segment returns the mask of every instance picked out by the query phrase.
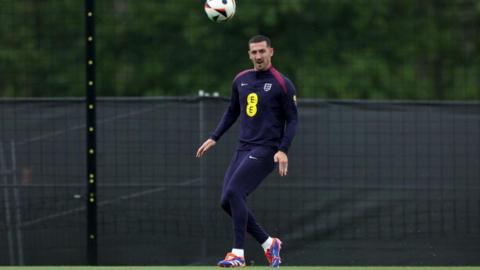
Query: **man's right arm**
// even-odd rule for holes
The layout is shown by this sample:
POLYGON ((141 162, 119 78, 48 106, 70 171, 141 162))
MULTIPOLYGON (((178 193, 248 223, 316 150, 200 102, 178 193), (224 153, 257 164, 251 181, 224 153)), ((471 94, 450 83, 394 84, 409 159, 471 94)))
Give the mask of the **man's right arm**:
POLYGON ((215 131, 211 134, 210 138, 214 140, 214 141, 218 141, 227 130, 234 124, 240 113, 239 95, 238 92, 235 81, 234 80, 232 87, 232 94, 230 99, 230 103, 223 116, 215 131))
POLYGON ((225 112, 220 122, 215 130, 212 134, 209 139, 208 139, 201 145, 197 151, 196 156, 198 158, 202 157, 205 152, 215 145, 222 135, 231 127, 238 117, 240 113, 240 109, 238 91, 234 82, 232 86, 232 94, 229 106, 225 112))

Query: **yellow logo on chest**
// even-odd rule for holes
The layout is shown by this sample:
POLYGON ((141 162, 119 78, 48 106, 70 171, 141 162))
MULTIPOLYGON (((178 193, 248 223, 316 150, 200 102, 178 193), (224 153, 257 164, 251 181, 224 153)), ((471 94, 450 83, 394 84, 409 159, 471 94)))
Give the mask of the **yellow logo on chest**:
POLYGON ((247 96, 247 100, 246 113, 249 117, 251 117, 255 116, 257 112, 258 96, 256 93, 251 93, 247 96))

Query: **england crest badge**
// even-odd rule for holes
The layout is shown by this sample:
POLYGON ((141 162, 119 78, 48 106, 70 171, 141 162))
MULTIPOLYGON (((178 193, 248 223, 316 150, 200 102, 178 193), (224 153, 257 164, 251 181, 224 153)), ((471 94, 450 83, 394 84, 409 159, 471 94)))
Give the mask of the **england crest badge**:
POLYGON ((265 83, 264 85, 264 89, 263 87, 264 91, 266 91, 267 92, 271 90, 272 86, 272 84, 270 83, 265 83))

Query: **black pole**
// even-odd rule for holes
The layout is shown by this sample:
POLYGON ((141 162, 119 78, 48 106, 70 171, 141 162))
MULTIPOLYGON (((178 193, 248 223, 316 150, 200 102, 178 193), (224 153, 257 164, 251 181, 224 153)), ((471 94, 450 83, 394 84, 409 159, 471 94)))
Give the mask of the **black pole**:
POLYGON ((87 194, 86 198, 87 210, 87 260, 89 265, 97 265, 97 205, 96 182, 96 111, 95 88, 95 31, 94 0, 85 0, 85 16, 86 26, 85 30, 86 40, 86 95, 87 114, 86 118, 87 124, 86 136, 87 142, 87 194))

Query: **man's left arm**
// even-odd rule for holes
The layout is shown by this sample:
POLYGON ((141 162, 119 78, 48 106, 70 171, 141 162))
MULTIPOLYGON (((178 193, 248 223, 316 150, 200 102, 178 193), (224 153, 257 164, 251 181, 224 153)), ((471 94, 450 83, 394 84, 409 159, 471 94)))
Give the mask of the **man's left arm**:
POLYGON ((280 144, 278 152, 274 155, 274 161, 279 164, 279 173, 281 177, 287 175, 288 167, 288 150, 295 135, 298 119, 297 113, 296 98, 296 92, 295 88, 292 83, 288 80, 286 80, 287 86, 287 90, 283 97, 283 110, 285 118, 285 127, 283 137, 280 144))
POLYGON ((286 80, 287 90, 284 96, 283 105, 283 110, 285 118, 285 125, 284 134, 280 145, 279 150, 287 154, 292 141, 295 135, 298 120, 297 111, 296 92, 295 88, 290 80, 286 80))

